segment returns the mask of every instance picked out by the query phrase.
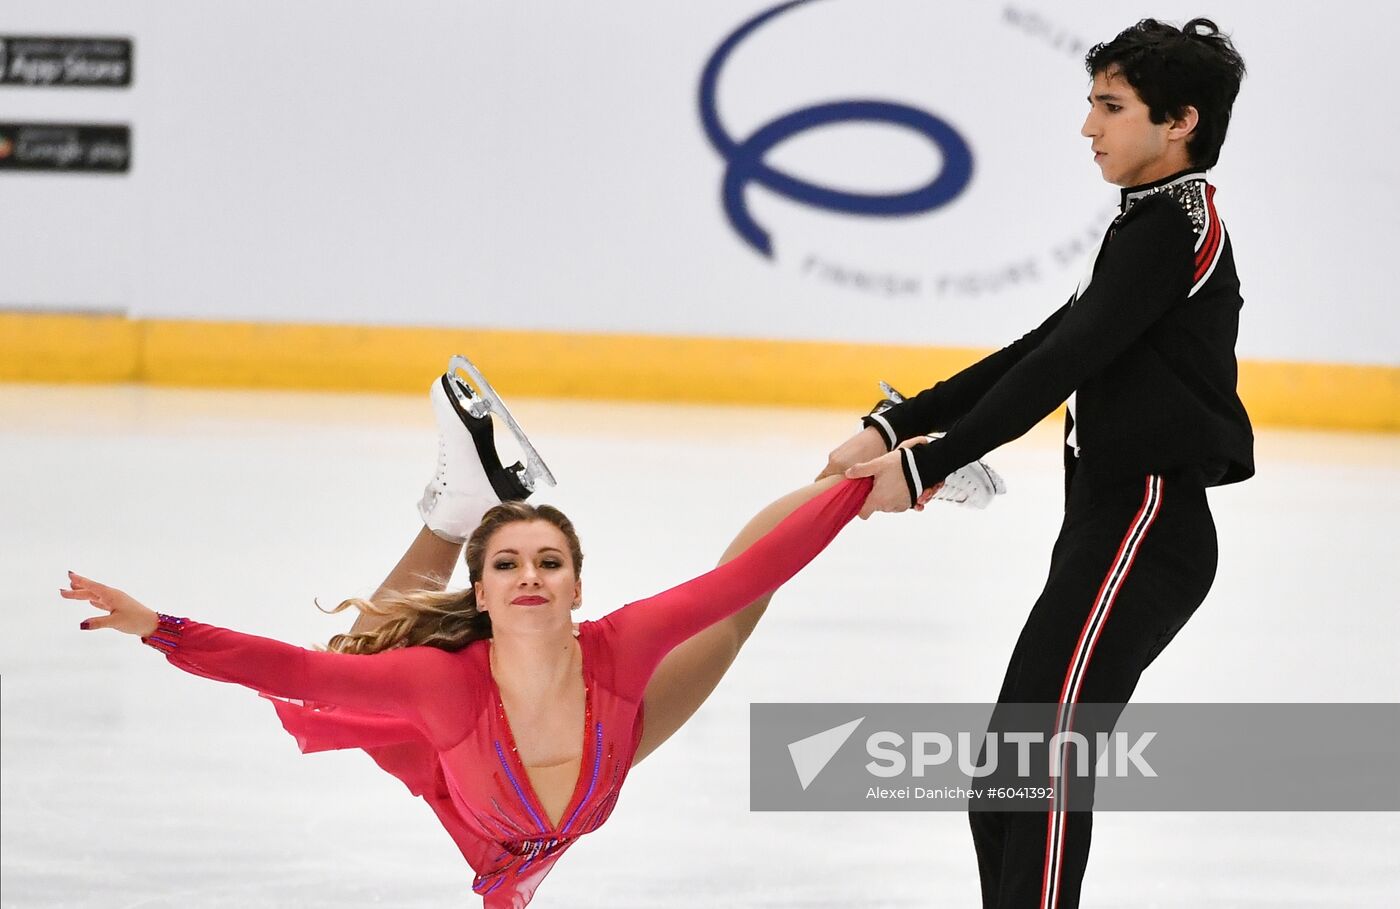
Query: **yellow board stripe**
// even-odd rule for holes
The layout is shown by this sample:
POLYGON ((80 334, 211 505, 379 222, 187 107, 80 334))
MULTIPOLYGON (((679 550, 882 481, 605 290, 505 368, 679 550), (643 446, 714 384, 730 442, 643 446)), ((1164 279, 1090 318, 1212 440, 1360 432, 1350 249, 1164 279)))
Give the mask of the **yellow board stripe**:
MULTIPOLYGON (((0 382, 136 382, 183 386, 421 392, 453 352, 467 353, 504 389, 521 396, 862 408, 874 402, 879 377, 910 393, 973 362, 987 350, 870 344, 583 333, 136 319, 113 315, 0 312, 0 382)), ((1400 431, 1400 367, 1263 361, 1241 362, 1240 392, 1256 425, 1400 431)))

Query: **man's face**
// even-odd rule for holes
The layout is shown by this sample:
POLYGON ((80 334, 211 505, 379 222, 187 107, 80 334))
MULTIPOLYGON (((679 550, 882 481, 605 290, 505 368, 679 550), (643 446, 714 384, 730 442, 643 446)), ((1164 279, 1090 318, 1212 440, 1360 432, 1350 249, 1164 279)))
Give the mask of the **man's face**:
POLYGON ((1148 107, 1115 66, 1095 74, 1089 97, 1090 109, 1080 133, 1090 139, 1095 161, 1099 166, 1105 180, 1118 186, 1129 187, 1154 181, 1190 167, 1180 124, 1169 118, 1164 124, 1151 123, 1148 107))

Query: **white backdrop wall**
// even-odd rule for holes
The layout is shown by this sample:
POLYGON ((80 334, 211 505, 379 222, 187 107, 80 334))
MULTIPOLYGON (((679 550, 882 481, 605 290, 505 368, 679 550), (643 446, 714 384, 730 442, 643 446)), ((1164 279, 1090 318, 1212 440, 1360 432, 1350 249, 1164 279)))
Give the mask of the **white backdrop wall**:
MULTIPOLYGON (((1368 3, 1292 6, 1225 0, 1205 4, 987 3, 974 0, 814 0, 780 13, 739 43, 719 73, 715 106, 724 130, 739 143, 785 115, 825 102, 880 99, 932 114, 953 127, 971 150, 971 181, 949 204, 913 215, 881 218, 831 212, 751 182, 742 191, 750 216, 772 237, 773 257, 762 256, 727 222, 720 195, 727 165, 702 128, 698 100, 702 69, 728 34, 775 4, 750 0, 565 2, 156 2, 152 0, 7 0, 0 12, 3 34, 125 35, 135 39, 135 83, 126 91, 0 87, 0 121, 128 122, 133 127, 133 168, 126 177, 0 173, 0 306, 113 309, 153 317, 496 327, 997 346, 1027 329, 1066 298, 1083 263, 1080 248, 1106 224, 1118 194, 1100 179, 1079 128, 1086 105, 1082 51, 1143 15, 1180 21, 1205 12, 1233 34, 1250 68, 1215 181, 1219 208, 1233 236, 1246 297, 1240 354, 1258 358, 1394 364, 1400 344, 1390 267, 1400 235, 1400 175, 1390 158, 1400 133, 1383 97, 1400 6, 1368 3)), ((906 126, 842 123, 805 131, 772 148, 763 159, 777 171, 832 189, 896 194, 928 183, 944 166, 938 145, 906 126)))

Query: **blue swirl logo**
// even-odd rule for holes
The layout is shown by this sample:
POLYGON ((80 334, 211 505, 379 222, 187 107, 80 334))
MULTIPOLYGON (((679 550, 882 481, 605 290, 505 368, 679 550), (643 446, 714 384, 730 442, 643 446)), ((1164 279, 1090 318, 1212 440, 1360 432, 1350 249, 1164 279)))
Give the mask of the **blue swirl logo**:
POLYGON ((782 13, 813 0, 791 0, 759 14, 739 27, 722 42, 705 65, 699 88, 700 115, 709 141, 727 163, 722 188, 722 203, 729 222, 747 243, 766 257, 772 258, 771 236, 752 218, 745 203, 744 190, 751 183, 757 183, 792 200, 823 209, 864 216, 902 216, 927 212, 948 204, 964 190, 971 180, 973 165, 970 146, 950 124, 931 113, 899 103, 875 100, 854 100, 823 103, 793 111, 766 124, 740 143, 727 135, 716 110, 716 88, 720 73, 731 52, 749 35, 782 13), (939 148, 944 159, 940 171, 926 186, 896 194, 871 194, 848 192, 817 185, 771 168, 763 159, 766 153, 781 142, 815 127, 846 122, 870 122, 897 125, 921 133, 939 148))

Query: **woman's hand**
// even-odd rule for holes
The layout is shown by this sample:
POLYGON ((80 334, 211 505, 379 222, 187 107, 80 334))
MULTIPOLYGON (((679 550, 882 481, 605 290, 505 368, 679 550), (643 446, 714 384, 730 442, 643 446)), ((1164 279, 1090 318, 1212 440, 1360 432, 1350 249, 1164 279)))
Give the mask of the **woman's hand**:
POLYGON ((867 519, 876 512, 897 513, 913 508, 920 511, 942 486, 942 481, 923 491, 912 504, 904 474, 902 449, 928 443, 930 438, 922 436, 916 436, 900 445, 894 450, 848 469, 844 475, 849 478, 874 477, 874 484, 860 512, 861 519, 867 519))
POLYGON ((886 445, 878 430, 872 427, 866 427, 841 444, 829 454, 826 466, 816 477, 817 481, 829 476, 841 476, 850 468, 873 460, 886 453, 886 445))
POLYGON ((85 600, 106 614, 84 620, 80 626, 83 630, 110 628, 126 633, 145 637, 155 632, 158 624, 157 614, 120 590, 106 586, 77 575, 70 571, 68 575, 70 583, 69 589, 60 589, 60 595, 66 599, 85 600))

